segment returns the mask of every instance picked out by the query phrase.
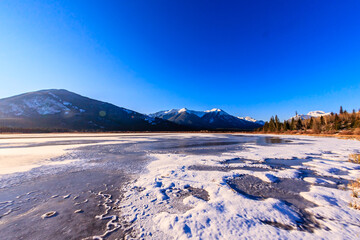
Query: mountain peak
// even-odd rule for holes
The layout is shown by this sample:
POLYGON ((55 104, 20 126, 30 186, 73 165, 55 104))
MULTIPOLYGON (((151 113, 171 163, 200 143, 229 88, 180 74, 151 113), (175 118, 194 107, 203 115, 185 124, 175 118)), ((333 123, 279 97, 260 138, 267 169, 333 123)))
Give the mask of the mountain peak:
POLYGON ((295 120, 302 119, 302 120, 306 119, 310 119, 311 117, 315 117, 314 118, 323 116, 330 115, 330 113, 326 113, 323 111, 317 110, 315 111, 311 111, 306 114, 299 114, 296 116, 294 116, 288 120, 294 119, 295 120))
POLYGON ((240 119, 250 122, 258 123, 259 124, 264 125, 265 122, 261 120, 257 120, 249 116, 245 116, 247 117, 237 117, 240 119))
POLYGON ((181 125, 193 127, 199 129, 234 129, 251 130, 260 127, 262 123, 255 121, 250 121, 241 119, 233 116, 218 108, 214 108, 210 110, 200 111, 190 110, 186 108, 179 109, 174 109, 166 111, 162 111, 148 115, 151 116, 156 117, 168 120, 176 123, 181 125), (186 112, 188 114, 182 114, 186 112))
POLYGON ((323 115, 327 114, 323 111, 315 110, 317 111, 311 111, 306 115, 314 116, 323 115))
POLYGON ((210 110, 206 110, 205 112, 222 112, 223 110, 216 108, 214 108, 210 110))

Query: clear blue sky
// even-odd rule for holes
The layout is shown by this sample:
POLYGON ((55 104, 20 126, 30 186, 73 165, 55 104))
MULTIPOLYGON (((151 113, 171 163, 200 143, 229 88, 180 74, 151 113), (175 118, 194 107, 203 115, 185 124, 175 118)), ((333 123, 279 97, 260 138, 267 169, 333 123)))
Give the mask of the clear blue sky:
POLYGON ((291 117, 297 109, 300 114, 313 110, 338 111, 340 105, 349 110, 360 108, 360 1, 311 1, 276 1, 272 0, 226 1, 165 0, 161 1, 136 0, 120 1, 31 1, 1 0, 0 8, 0 98, 25 92, 49 88, 62 88, 144 113, 173 108, 185 107, 197 110, 203 110, 216 107, 238 116, 249 116, 266 120, 272 115, 278 114, 282 119, 291 117))

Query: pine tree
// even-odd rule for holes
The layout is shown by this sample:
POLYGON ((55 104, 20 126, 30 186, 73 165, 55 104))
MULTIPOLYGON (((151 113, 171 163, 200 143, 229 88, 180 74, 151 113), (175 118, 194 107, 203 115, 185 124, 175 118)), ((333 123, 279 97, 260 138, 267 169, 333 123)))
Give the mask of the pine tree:
POLYGON ((287 120, 285 126, 286 124, 286 129, 289 130, 290 129, 290 125, 288 121, 287 120))
POLYGON ((291 122, 290 129, 293 130, 295 130, 295 119, 293 118, 292 117, 291 122))
POLYGON ((340 128, 340 120, 338 115, 336 114, 335 113, 334 124, 334 128, 335 130, 339 130, 340 128))
POLYGON ((343 110, 342 106, 340 106, 340 110, 339 113, 342 114, 344 113, 343 110))
POLYGON ((269 130, 269 123, 266 121, 263 127, 263 131, 266 132, 270 131, 269 130))
POLYGON ((274 132, 276 130, 276 126, 274 117, 272 116, 269 123, 269 128, 270 132, 274 132))
POLYGON ((280 131, 281 129, 281 124, 279 119, 277 115, 275 115, 275 125, 276 131, 280 131))
POLYGON ((311 129, 313 128, 314 121, 313 117, 311 117, 308 128, 311 129))
POLYGON ((283 130, 284 132, 290 130, 290 125, 288 121, 286 120, 284 120, 283 125, 283 130))
POLYGON ((287 123, 286 125, 287 121, 285 119, 282 126, 282 129, 284 132, 288 130, 287 125, 287 123))
POLYGON ((302 128, 302 123, 301 118, 299 118, 296 124, 296 128, 297 130, 301 130, 302 128))
POLYGON ((356 113, 355 115, 354 110, 351 116, 350 127, 353 128, 355 127, 356 123, 356 113))

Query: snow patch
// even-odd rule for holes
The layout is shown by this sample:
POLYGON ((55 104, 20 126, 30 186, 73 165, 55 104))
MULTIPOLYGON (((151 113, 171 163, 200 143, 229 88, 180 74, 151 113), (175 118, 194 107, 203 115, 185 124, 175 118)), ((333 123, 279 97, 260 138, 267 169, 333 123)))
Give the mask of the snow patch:
POLYGON ((39 114, 44 115, 60 113, 61 111, 71 110, 65 106, 61 103, 57 101, 52 98, 44 96, 35 96, 33 97, 28 99, 24 99, 23 101, 24 105, 25 105, 32 110, 36 111, 39 114))

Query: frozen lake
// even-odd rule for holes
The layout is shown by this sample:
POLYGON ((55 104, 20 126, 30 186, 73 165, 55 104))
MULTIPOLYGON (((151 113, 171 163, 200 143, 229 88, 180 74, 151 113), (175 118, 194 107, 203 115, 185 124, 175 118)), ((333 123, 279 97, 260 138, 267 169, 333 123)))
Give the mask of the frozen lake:
POLYGON ((138 134, 54 134, 0 135, 0 239, 114 239, 129 238, 142 239, 309 239, 357 239, 360 232, 360 211, 348 206, 352 199, 351 192, 347 187, 348 182, 360 177, 360 165, 348 162, 349 154, 360 152, 360 141, 298 136, 245 135, 239 134, 138 134), (51 211, 53 216, 45 217, 51 211))

